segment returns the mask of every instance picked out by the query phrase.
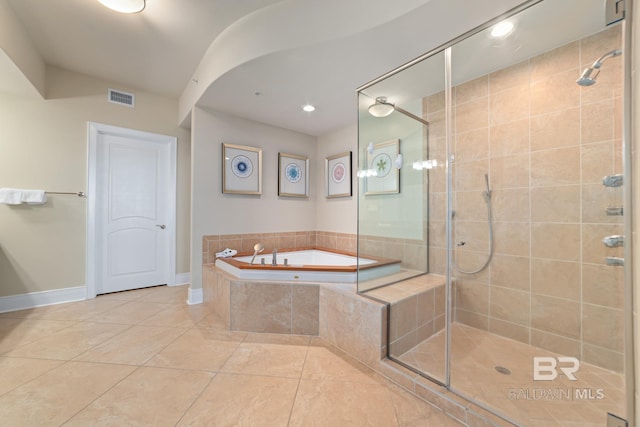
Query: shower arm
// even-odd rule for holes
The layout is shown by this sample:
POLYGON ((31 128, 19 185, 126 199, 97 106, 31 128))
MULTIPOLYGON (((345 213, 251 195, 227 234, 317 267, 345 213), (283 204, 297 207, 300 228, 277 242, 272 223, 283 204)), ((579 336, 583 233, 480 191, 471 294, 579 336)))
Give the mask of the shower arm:
POLYGON ((590 68, 596 69, 600 69, 606 59, 612 58, 618 56, 622 54, 622 50, 620 50, 616 49, 606 53, 596 60, 590 68))

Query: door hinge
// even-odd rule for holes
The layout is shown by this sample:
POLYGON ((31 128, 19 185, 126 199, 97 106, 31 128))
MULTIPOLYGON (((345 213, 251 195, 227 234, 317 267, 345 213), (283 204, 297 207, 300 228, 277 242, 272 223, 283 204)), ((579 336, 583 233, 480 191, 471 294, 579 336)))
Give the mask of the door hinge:
POLYGON ((605 24, 610 25, 620 21, 625 18, 625 0, 605 0, 605 24))

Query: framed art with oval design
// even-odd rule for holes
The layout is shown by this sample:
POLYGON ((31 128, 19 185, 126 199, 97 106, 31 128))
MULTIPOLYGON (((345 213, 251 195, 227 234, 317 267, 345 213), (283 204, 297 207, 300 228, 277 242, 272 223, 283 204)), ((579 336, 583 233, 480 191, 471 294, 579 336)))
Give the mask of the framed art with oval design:
POLYGON ((309 172, 309 158, 297 155, 282 153, 278 153, 278 196, 297 197, 308 197, 309 193, 309 184, 308 180, 309 172))
POLYGON ((223 174, 222 179, 222 193, 235 194, 260 195, 262 192, 262 152, 261 148, 246 146, 222 143, 223 174))
POLYGON ((329 198, 348 197, 352 196, 352 152, 348 151, 325 158, 326 190, 326 197, 329 198))

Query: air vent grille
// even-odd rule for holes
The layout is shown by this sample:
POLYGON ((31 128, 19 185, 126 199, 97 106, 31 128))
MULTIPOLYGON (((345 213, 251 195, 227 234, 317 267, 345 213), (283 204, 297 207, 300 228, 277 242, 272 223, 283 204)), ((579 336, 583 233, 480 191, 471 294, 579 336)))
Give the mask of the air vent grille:
POLYGON ((135 98, 134 94, 112 89, 108 89, 108 101, 114 103, 131 107, 134 107, 135 98))

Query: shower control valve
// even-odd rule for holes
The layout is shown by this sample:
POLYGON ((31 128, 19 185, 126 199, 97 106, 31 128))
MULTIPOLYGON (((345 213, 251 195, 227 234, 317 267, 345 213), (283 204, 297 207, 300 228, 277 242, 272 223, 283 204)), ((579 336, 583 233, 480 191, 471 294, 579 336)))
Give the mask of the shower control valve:
POLYGON ((610 248, 614 248, 623 246, 624 242, 624 236, 620 235, 612 235, 604 238, 602 241, 606 246, 610 248))

